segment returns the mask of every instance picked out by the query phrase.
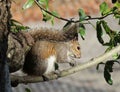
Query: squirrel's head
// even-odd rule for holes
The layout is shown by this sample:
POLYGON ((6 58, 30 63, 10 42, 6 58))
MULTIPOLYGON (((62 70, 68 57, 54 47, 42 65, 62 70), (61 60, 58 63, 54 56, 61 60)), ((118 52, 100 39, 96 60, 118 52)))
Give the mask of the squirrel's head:
POLYGON ((70 41, 70 50, 69 48, 70 52, 69 54, 71 58, 80 58, 81 56, 80 45, 78 40, 74 39, 70 41))

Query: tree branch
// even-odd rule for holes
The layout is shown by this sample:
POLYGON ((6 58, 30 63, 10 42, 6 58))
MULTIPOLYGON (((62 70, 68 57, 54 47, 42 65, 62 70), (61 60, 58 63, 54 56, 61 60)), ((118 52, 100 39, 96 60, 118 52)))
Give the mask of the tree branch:
MULTIPOLYGON (((37 5, 40 9, 44 11, 50 15, 58 19, 69 22, 76 23, 80 22, 80 20, 67 19, 59 16, 57 16, 53 14, 49 11, 43 8, 39 3, 39 2, 36 1, 38 0, 34 0, 37 5)), ((93 18, 89 16, 85 19, 83 20, 85 21, 89 20, 93 20, 100 19, 98 20, 103 19, 104 19, 104 18, 109 16, 110 15, 115 14, 113 13, 109 13, 109 14, 99 17, 97 17, 93 18)))
MULTIPOLYGON (((82 64, 80 64, 76 66, 66 70, 61 71, 59 75, 59 76, 55 74, 44 75, 50 80, 51 80, 63 77, 77 72, 87 68, 92 67, 92 66, 104 61, 105 63, 105 60, 111 56, 115 53, 116 53, 120 52, 120 45, 118 46, 117 46, 108 52, 103 54, 103 55, 100 56, 96 58, 90 59, 92 60, 86 61, 88 62, 81 65, 82 64)), ((23 83, 30 83, 43 82, 44 81, 43 77, 39 76, 14 76, 16 75, 13 76, 12 74, 11 78, 12 82, 23 83)))

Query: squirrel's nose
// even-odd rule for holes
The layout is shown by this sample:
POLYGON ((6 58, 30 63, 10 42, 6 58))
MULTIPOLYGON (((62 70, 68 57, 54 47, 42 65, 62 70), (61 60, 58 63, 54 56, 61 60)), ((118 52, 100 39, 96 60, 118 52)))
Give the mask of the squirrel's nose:
POLYGON ((76 55, 76 58, 81 58, 81 55, 76 55))

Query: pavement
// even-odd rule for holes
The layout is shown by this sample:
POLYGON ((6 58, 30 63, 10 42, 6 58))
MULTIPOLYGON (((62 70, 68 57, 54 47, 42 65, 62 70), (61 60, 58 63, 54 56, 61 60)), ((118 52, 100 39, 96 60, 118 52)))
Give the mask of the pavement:
MULTIPOLYGON (((99 71, 96 70, 96 66, 92 66, 94 67, 88 68, 86 69, 71 75, 69 75, 65 77, 59 79, 46 82, 37 83, 33 83, 25 85, 23 84, 19 84, 17 87, 13 88, 13 92, 25 92, 25 88, 30 88, 31 92, 120 92, 119 89, 120 91, 120 66, 116 66, 119 67, 112 73, 113 83, 114 81, 113 85, 108 85, 104 79, 103 72, 103 66, 101 66, 99 71)), ((96 34, 95 30, 92 26, 88 25, 86 25, 86 34, 84 42, 80 37, 79 40, 81 45, 81 49, 82 55, 81 59, 78 60, 79 63, 84 63, 94 57, 96 57, 104 53, 104 52, 106 48, 101 45, 97 40, 96 38, 96 34)), ((115 20, 110 17, 109 16, 106 20, 110 23, 107 23, 111 26, 109 27, 116 29, 114 30, 119 30, 120 27, 118 26, 117 25, 116 20, 115 20)), ((48 24, 44 23, 39 22, 41 23, 30 23, 28 24, 29 26, 34 28, 37 27, 52 27, 48 24)), ((54 28, 61 29, 64 24, 64 23, 58 23, 54 25, 54 28)), ((91 21, 94 23, 95 25, 95 21, 91 21)))

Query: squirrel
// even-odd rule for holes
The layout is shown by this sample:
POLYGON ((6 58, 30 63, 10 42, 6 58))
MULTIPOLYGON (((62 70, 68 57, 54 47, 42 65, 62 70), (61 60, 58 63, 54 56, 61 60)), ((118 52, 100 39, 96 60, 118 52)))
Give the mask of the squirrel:
POLYGON ((63 42, 53 42, 44 40, 40 41, 37 41, 33 46, 29 52, 27 53, 23 67, 23 72, 29 74, 27 75, 41 76, 45 74, 48 74, 55 71, 55 63, 69 63, 70 65, 74 65, 75 61, 74 63, 74 58, 79 58, 81 57, 80 46, 80 45, 77 39, 76 38, 69 41, 63 42))
POLYGON ((11 32, 9 35, 8 44, 8 50, 7 52, 8 62, 10 73, 11 73, 15 72, 19 70, 23 67, 25 60, 25 56, 34 45, 37 41, 46 40, 46 41, 57 42, 67 42, 73 39, 77 36, 78 36, 78 31, 77 33, 79 26, 79 24, 74 24, 72 25, 66 26, 62 29, 60 30, 47 28, 31 29, 25 31, 21 31, 16 33, 11 32))

